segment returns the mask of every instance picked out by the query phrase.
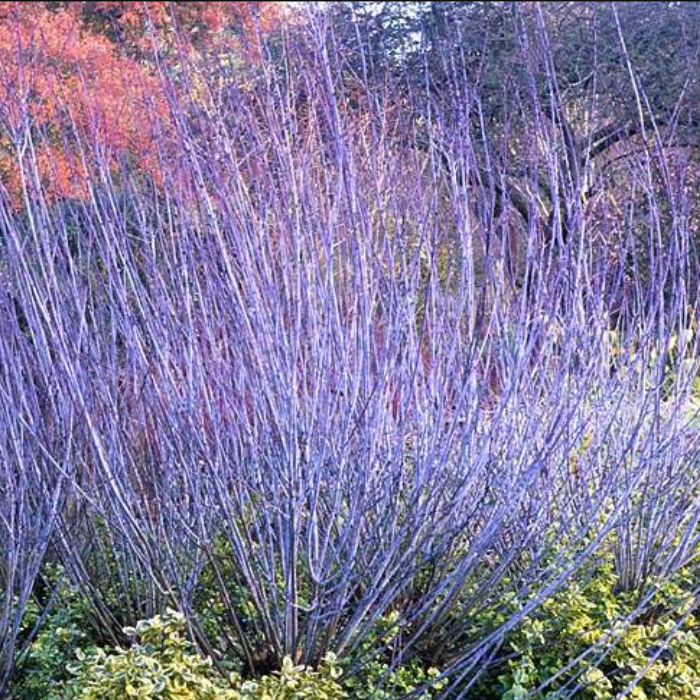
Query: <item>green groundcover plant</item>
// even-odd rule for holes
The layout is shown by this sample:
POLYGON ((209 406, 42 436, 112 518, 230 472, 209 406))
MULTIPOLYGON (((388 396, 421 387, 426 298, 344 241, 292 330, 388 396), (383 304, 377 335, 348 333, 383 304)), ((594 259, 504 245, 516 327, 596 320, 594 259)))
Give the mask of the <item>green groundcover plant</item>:
MULTIPOLYGON (((547 700, 572 695, 583 700, 611 700, 624 694, 637 700, 691 700, 700 696, 700 626, 693 612, 696 606, 694 578, 686 571, 678 572, 672 580, 650 585, 645 604, 640 612, 640 593, 621 591, 612 561, 603 561, 592 576, 572 582, 547 601, 505 638, 499 661, 476 688, 475 697, 497 700, 547 700)), ((514 596, 509 602, 514 609, 522 604, 514 596)))
POLYGON ((226 679, 214 669, 211 660, 204 658, 197 653, 185 635, 185 618, 177 611, 169 610, 165 614, 138 623, 137 627, 124 630, 135 638, 134 643, 127 649, 118 648, 110 652, 98 649, 87 655, 81 651, 77 652, 77 663, 70 668, 74 676, 66 685, 65 698, 73 700, 121 700, 138 697, 143 700, 274 700, 338 700, 347 697, 339 681, 342 672, 334 656, 328 655, 317 670, 297 664, 287 657, 279 671, 256 680, 243 680, 238 673, 230 673, 226 679))
MULTIPOLYGON (((221 673, 222 668, 233 666, 227 658, 216 667, 211 660, 200 655, 187 637, 186 619, 178 611, 171 610, 122 630, 131 643, 125 648, 100 646, 91 620, 89 604, 68 581, 62 567, 46 565, 46 580, 53 588, 53 598, 37 636, 17 662, 19 673, 12 689, 15 700, 108 700, 119 698, 223 700, 247 700, 286 699, 331 700, 345 698, 361 700, 387 700, 418 691, 439 674, 439 669, 426 667, 416 657, 392 670, 384 655, 372 656, 372 651, 394 642, 400 631, 399 613, 393 613, 382 618, 354 656, 340 661, 331 652, 317 669, 295 663, 287 656, 278 671, 253 679, 243 679, 240 672, 221 673), (352 673, 347 673, 352 661, 361 657, 371 658, 352 673)), ((43 613, 41 607, 33 601, 25 618, 23 632, 28 635, 43 613)), ((445 684, 437 682, 417 696, 422 700, 430 700, 445 684)))
POLYGON ((23 636, 29 637, 36 627, 37 632, 26 648, 17 655, 18 676, 12 688, 12 697, 18 700, 62 700, 64 684, 72 677, 67 667, 76 660, 76 654, 84 655, 90 653, 97 648, 95 631, 90 624, 90 609, 85 599, 79 595, 76 589, 67 582, 63 568, 46 564, 44 568, 45 585, 52 591, 44 609, 34 599, 30 602, 27 613, 24 618, 21 631, 23 636), (43 619, 43 624, 36 626, 43 619))
MULTIPOLYGON (((449 686, 446 679, 435 680, 441 672, 416 654, 393 667, 385 654, 371 652, 392 647, 401 634, 400 614, 384 616, 354 654, 341 660, 329 653, 316 668, 299 664, 286 656, 279 670, 260 677, 245 679, 239 671, 223 673, 210 659, 199 654, 188 637, 185 616, 172 609, 123 631, 132 643, 123 647, 102 648, 89 627, 88 609, 75 590, 63 583, 57 590, 56 602, 38 635, 18 664, 20 671, 12 692, 16 700, 225 700, 387 700, 409 696, 429 700, 449 686)), ((650 582, 642 605, 639 591, 623 591, 610 554, 590 572, 584 572, 528 615, 503 640, 502 646, 478 683, 462 697, 484 700, 551 700, 568 695, 585 700, 610 700, 624 693, 637 700, 690 700, 700 695, 700 624, 695 614, 695 581, 691 571, 682 569, 669 581, 650 582)), ((487 609, 473 619, 474 635, 498 623, 497 616, 520 610, 526 601, 504 591, 498 611, 487 609)), ((35 623, 40 611, 32 605, 26 628, 35 623)))

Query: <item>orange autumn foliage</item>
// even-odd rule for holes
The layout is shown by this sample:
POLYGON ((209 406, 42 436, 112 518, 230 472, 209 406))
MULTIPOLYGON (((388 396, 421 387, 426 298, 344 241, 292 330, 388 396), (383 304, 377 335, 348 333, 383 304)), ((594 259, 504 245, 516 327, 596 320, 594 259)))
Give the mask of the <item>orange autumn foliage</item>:
POLYGON ((259 36, 281 22, 283 3, 105 2, 35 3, 0 2, 0 175, 5 190, 17 201, 25 187, 30 189, 39 183, 48 197, 84 197, 97 167, 112 169, 125 159, 158 181, 161 177, 159 162, 171 126, 167 99, 152 57, 156 51, 161 61, 176 60, 181 50, 196 51, 228 41, 235 42, 240 50, 257 51, 259 36))
POLYGON ((280 2, 77 2, 65 3, 79 20, 115 37, 124 45, 136 52, 142 51, 151 52, 155 40, 159 51, 166 50, 171 47, 176 34, 180 49, 183 38, 194 46, 214 45, 233 36, 243 40, 248 49, 256 52, 260 37, 280 25, 285 18, 285 3, 280 2), (227 36, 223 30, 230 32, 227 36))

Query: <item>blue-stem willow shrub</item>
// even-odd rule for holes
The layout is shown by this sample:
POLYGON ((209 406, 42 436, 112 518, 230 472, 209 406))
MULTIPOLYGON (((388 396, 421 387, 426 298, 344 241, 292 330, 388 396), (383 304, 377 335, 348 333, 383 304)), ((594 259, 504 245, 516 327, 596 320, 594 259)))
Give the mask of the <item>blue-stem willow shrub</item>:
MULTIPOLYGON (((557 111, 556 69, 544 34, 516 21, 525 80, 504 103, 499 124, 483 118, 479 78, 453 61, 437 94, 400 80, 379 85, 349 70, 322 8, 309 5, 301 22, 253 65, 234 73, 220 55, 160 77, 170 105, 170 122, 157 141, 161 178, 152 182, 125 160, 118 171, 102 162, 95 134, 75 130, 73 147, 93 164, 86 198, 72 201, 46 200, 35 155, 46 135, 27 122, 10 134, 25 192, 21 205, 2 199, 1 443, 2 678, 11 673, 19 621, 47 544, 87 600, 104 635, 119 640, 119 629, 170 605, 184 614, 189 634, 220 670, 263 675, 283 662, 316 665, 330 652, 349 660, 349 676, 373 664, 391 672, 418 662, 439 697, 463 697, 497 660, 505 637, 609 547, 615 548, 621 590, 637 590, 644 607, 646 584, 692 566, 698 543, 697 425, 692 392, 697 356, 697 290, 689 281, 693 264, 690 194, 662 146, 626 161, 622 186, 613 187, 590 156, 574 162, 557 111), (546 183, 552 201, 543 204, 528 179, 535 171, 546 183), (496 608, 496 624, 474 631, 475 615, 496 608), (388 618, 400 631, 385 638, 376 634, 388 618)), ((643 88, 630 77, 645 124, 643 88)))
POLYGON ((54 394, 55 383, 44 382, 37 364, 39 360, 35 349, 20 330, 13 306, 4 294, 0 306, 2 329, 0 341, 0 505, 0 696, 6 693, 16 653, 22 652, 38 629, 23 630, 23 616, 32 599, 35 582, 61 510, 65 507, 70 473, 56 462, 70 454, 72 447, 64 443, 61 435, 75 419, 75 410, 54 394))

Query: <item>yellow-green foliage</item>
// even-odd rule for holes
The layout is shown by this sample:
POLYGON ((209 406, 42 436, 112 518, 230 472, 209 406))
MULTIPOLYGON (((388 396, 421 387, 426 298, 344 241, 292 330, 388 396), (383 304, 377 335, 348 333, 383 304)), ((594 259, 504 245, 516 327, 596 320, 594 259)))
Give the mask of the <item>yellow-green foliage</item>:
POLYGON ((230 674, 228 682, 212 668, 211 661, 198 655, 185 637, 185 622, 182 614, 170 610, 165 615, 141 622, 135 628, 127 631, 139 640, 128 649, 117 649, 111 654, 99 649, 89 657, 79 656, 81 663, 74 669, 75 677, 68 690, 68 697, 78 700, 128 700, 134 698, 145 700, 339 700, 346 697, 339 683, 341 672, 334 657, 329 656, 318 670, 296 665, 289 659, 285 659, 281 670, 260 679, 243 681, 237 674, 230 674))
MULTIPOLYGON (((17 656, 18 676, 11 693, 13 700, 63 700, 59 689, 69 676, 66 667, 79 649, 88 649, 93 646, 89 621, 89 606, 67 582, 65 573, 61 567, 46 564, 44 568, 44 577, 49 586, 55 587, 55 600, 47 612, 38 633, 25 653, 17 656)), ((29 604, 22 622, 22 636, 29 634, 43 613, 36 601, 32 600, 29 604)))
POLYGON ((361 670, 347 679, 345 685, 350 691, 353 700, 391 700, 411 694, 426 685, 426 689, 420 695, 414 696, 419 700, 430 700, 438 695, 440 690, 446 686, 444 679, 436 680, 441 672, 436 668, 425 668, 416 658, 408 661, 389 672, 390 665, 382 655, 372 656, 373 652, 391 645, 401 632, 400 616, 396 611, 381 618, 373 631, 360 646, 359 654, 371 659, 364 663, 361 670))
POLYGON ((339 683, 339 679, 342 673, 336 662, 335 656, 327 655, 323 666, 317 670, 313 670, 306 666, 296 665, 289 658, 285 658, 280 671, 264 677, 256 681, 247 681, 241 684, 239 679, 233 679, 240 684, 241 692, 237 697, 253 700, 340 700, 348 697, 339 683))
POLYGON ((644 677, 630 692, 630 697, 639 700, 693 700, 700 696, 700 640, 695 616, 688 613, 695 602, 688 592, 694 587, 686 575, 680 573, 673 583, 666 583, 658 587, 646 613, 625 622, 635 607, 636 596, 616 590, 617 578, 610 563, 604 563, 587 582, 573 583, 543 604, 537 612, 527 618, 505 641, 504 658, 509 658, 498 674, 481 684, 479 697, 518 700, 525 697, 541 700, 558 697, 557 689, 580 687, 575 696, 581 700, 611 700, 628 687, 639 673, 644 677), (559 673, 559 678, 537 693, 532 694, 543 682, 559 673), (597 646, 597 650, 577 660, 586 650, 597 646))

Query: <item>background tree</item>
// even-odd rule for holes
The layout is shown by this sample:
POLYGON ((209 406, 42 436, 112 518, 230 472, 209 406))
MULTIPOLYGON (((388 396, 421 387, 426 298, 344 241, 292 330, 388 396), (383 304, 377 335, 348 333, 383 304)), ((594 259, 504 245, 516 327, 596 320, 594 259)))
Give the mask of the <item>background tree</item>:
MULTIPOLYGON (((586 210, 587 235, 602 236, 609 254, 626 256, 648 269, 653 263, 637 241, 621 240, 610 220, 624 217, 628 206, 643 220, 648 209, 644 194, 650 188, 670 189, 676 177, 690 185, 661 212, 660 229, 669 230, 681 216, 697 220, 698 204, 697 189, 689 184, 698 180, 698 112, 700 97, 697 77, 700 46, 700 6, 696 3, 653 2, 609 3, 509 3, 456 2, 386 3, 339 3, 334 7, 335 25, 348 71, 368 78, 377 89, 388 82, 408 96, 424 129, 424 142, 439 151, 446 172, 456 169, 473 187, 488 182, 491 199, 474 208, 484 231, 497 232, 496 240, 514 236, 522 242, 525 228, 540 231, 543 244, 562 248, 571 236, 581 235, 582 212, 586 210), (467 138, 475 145, 477 160, 470 164, 459 163, 452 153, 467 138), (647 161, 652 164, 652 182, 640 174, 647 161), (446 142, 440 134, 461 133, 461 139, 446 142), (534 209, 529 194, 537 194, 534 209)), ((697 243, 698 226, 693 224, 693 246, 697 243)))

